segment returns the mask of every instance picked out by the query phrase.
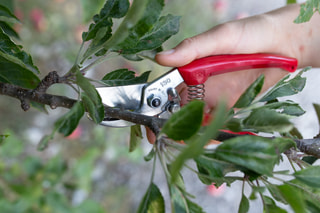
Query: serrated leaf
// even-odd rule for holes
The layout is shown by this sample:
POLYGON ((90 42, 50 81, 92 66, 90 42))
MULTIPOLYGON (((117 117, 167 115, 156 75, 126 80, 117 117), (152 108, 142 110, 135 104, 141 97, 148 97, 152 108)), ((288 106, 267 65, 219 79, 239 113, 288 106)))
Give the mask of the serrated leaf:
POLYGON ((137 213, 164 213, 165 211, 165 205, 164 200, 159 189, 158 188, 154 183, 151 183, 146 193, 143 198, 142 202, 140 204, 137 213))
POLYGON ((31 71, 36 74, 40 74, 38 69, 33 63, 31 56, 27 54, 27 53, 23 51, 21 46, 17 45, 10 39, 8 35, 6 35, 1 29, 0 32, 0 52, 2 53, 2 57, 5 57, 9 60, 31 71))
POLYGON ((120 48, 125 46, 132 47, 136 45, 136 40, 142 37, 147 33, 152 30, 154 26, 158 20, 164 5, 164 0, 135 0, 132 5, 125 19, 119 28, 122 30, 127 30, 126 35, 123 35, 122 39, 114 45, 112 45, 112 49, 116 50, 125 49, 127 48, 120 48), (134 20, 129 19, 133 14, 133 10, 136 14, 134 20), (124 29, 120 28, 124 25, 124 29), (129 23, 132 26, 128 26, 129 23))
POLYGON ((65 115, 58 119, 55 123, 55 129, 59 132, 66 136, 70 135, 76 128, 77 127, 80 120, 84 114, 85 111, 84 108, 83 104, 80 102, 76 102, 73 106, 65 115))
POLYGON ((151 72, 152 71, 148 71, 143 73, 139 76, 136 76, 136 74, 134 71, 130 71, 127 69, 118 69, 107 74, 103 77, 101 81, 107 85, 110 86, 120 86, 127 85, 138 84, 147 82, 149 76, 151 72))
POLYGON ((282 185, 278 186, 279 191, 280 189, 281 194, 283 197, 292 208, 295 213, 302 213, 307 212, 306 210, 306 206, 303 197, 302 192, 298 189, 294 187, 287 184, 282 185))
POLYGON ((289 147, 292 142, 290 139, 274 139, 274 140, 266 138, 255 136, 244 136, 240 137, 236 137, 225 141, 221 145, 217 147, 215 154, 216 158, 245 168, 255 172, 259 174, 264 175, 272 176, 274 166, 278 163, 280 158, 280 154, 279 149, 283 151, 282 147, 289 147), (283 145, 279 145, 278 143, 284 143, 283 145))
MULTIPOLYGON (((93 17, 94 23, 91 24, 89 28, 88 32, 84 32, 82 36, 83 37, 83 41, 88 41, 93 39, 92 43, 97 43, 97 44, 105 42, 105 41, 111 37, 112 28, 111 30, 111 28, 113 24, 112 19, 113 18, 119 18, 123 17, 126 13, 129 7, 129 3, 128 0, 107 0, 103 7, 100 11, 101 12, 93 17)), ((91 0, 89 4, 93 4, 91 0)))
POLYGON ((125 40, 115 48, 113 48, 114 51, 118 51, 122 54, 133 54, 138 53, 145 50, 152 50, 157 48, 161 46, 164 41, 165 41, 173 35, 177 33, 179 29, 179 17, 173 16, 169 14, 169 15, 162 17, 156 22, 154 27, 148 32, 144 32, 146 33, 142 36, 138 35, 135 36, 131 35, 125 40))
POLYGON ((299 16, 293 21, 296 23, 301 23, 308 22, 311 18, 315 12, 319 12, 320 2, 317 0, 307 0, 305 3, 300 5, 300 11, 299 16))
POLYGON ((89 111, 91 117, 92 115, 92 119, 97 123, 101 123, 104 118, 104 106, 103 106, 101 98, 99 94, 95 88, 89 81, 89 80, 84 77, 80 71, 76 68, 71 68, 75 70, 74 72, 76 76, 76 82, 85 93, 86 94, 82 97, 85 97, 84 102, 85 106, 89 111))
POLYGON ((249 209, 249 205, 250 206, 248 198, 243 194, 242 193, 242 198, 241 198, 239 207, 238 212, 239 213, 247 213, 249 209))
POLYGON ((290 79, 289 80, 289 75, 288 75, 281 80, 268 92, 260 99, 261 102, 274 100, 280 97, 288 96, 296 94, 302 91, 306 83, 306 78, 301 76, 304 72, 310 69, 311 68, 305 68, 297 74, 294 78, 290 79))
POLYGON ((296 178, 298 180, 311 187, 316 188, 320 188, 320 166, 311 166, 296 172, 293 174, 296 178))
POLYGON ((287 116, 270 109, 264 108, 262 108, 258 110, 254 109, 247 118, 244 119, 242 124, 244 128, 251 129, 261 132, 278 132, 282 133, 290 131, 293 127, 293 125, 289 120, 287 116))
POLYGON ((261 75, 252 83, 240 97, 237 101, 234 106, 236 108, 241 108, 249 106, 256 97, 260 92, 264 83, 264 75, 261 75))
MULTIPOLYGON (((146 0, 135 0, 130 7, 128 11, 126 11, 126 15, 124 19, 112 37, 112 33, 111 35, 112 29, 112 20, 110 16, 110 12, 117 1, 115 0, 110 0, 106 2, 105 7, 107 9, 103 9, 100 11, 107 10, 102 13, 102 18, 101 15, 94 16, 95 24, 90 25, 88 32, 83 34, 82 37, 84 41, 92 40, 88 48, 83 55, 81 61, 82 62, 89 57, 101 51, 105 52, 110 49, 110 47, 115 45, 125 39, 128 34, 128 30, 135 25, 142 15, 146 5, 146 0)), ((123 5, 128 4, 128 0, 119 0, 123 5)), ((112 13, 116 15, 116 12, 112 13)))
POLYGON ((131 126, 130 131, 130 137, 129 148, 129 152, 132 152, 140 145, 141 141, 142 137, 143 139, 142 135, 141 126, 139 125, 133 125, 135 126, 131 126))
POLYGON ((176 113, 173 114, 170 118, 164 125, 161 132, 165 134, 170 138, 174 140, 184 140, 188 139, 194 135, 199 129, 201 127, 203 114, 204 102, 196 100, 195 100, 181 108, 181 110, 176 113))

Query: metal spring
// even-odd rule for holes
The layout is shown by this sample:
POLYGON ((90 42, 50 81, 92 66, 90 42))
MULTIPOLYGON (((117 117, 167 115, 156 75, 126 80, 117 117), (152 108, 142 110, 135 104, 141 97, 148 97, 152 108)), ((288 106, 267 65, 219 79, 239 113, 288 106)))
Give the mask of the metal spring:
POLYGON ((203 100, 205 95, 204 92, 205 94, 204 84, 198 84, 200 85, 196 85, 188 86, 188 101, 195 100, 193 99, 203 100))

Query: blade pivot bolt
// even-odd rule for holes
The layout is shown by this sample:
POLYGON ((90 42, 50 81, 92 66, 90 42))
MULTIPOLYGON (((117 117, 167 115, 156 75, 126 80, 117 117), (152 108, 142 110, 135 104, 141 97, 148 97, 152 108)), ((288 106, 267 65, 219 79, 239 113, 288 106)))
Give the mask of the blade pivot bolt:
POLYGON ((161 99, 157 97, 153 96, 155 95, 150 95, 147 100, 148 105, 151 107, 156 108, 160 106, 161 104, 161 99))

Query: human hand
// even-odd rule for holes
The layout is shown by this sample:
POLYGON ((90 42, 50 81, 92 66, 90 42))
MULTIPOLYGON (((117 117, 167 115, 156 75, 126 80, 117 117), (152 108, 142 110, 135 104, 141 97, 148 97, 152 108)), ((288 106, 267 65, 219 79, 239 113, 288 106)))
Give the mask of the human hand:
MULTIPOLYGON (((314 63, 312 52, 312 44, 319 42, 314 37, 309 35, 313 41, 306 42, 302 39, 306 34, 312 23, 299 25, 292 23, 299 12, 299 5, 291 5, 266 14, 255 16, 219 25, 206 32, 184 40, 175 48, 158 54, 156 57, 158 63, 165 66, 178 67, 187 64, 196 59, 212 55, 227 54, 266 53, 277 54, 298 59, 300 67, 314 63)), ((205 91, 206 113, 213 110, 221 98, 227 101, 228 106, 231 107, 250 84, 263 73, 265 76, 265 84, 261 91, 264 91, 281 79, 288 72, 277 69, 259 69, 257 70, 248 70, 240 71, 218 75, 211 77, 205 82, 205 91)), ((185 84, 178 88, 183 104, 187 102, 187 93, 185 84)), ((151 131, 147 130, 147 137, 150 142, 155 142, 155 137, 151 131)), ((320 32, 316 34, 320 35, 320 32)))

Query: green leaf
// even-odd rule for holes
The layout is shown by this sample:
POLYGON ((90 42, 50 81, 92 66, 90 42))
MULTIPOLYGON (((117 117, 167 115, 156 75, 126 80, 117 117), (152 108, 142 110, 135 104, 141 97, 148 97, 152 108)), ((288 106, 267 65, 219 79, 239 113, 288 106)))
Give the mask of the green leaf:
POLYGON ((219 186, 223 184, 223 183, 227 183, 229 185, 237 179, 235 178, 225 177, 226 174, 237 170, 236 166, 230 163, 212 158, 209 157, 211 156, 203 156, 203 155, 196 158, 195 159, 199 173, 198 176, 201 181, 205 184, 209 185, 213 183, 216 185, 214 186, 219 186))
POLYGON ((14 10, 14 4, 15 2, 11 0, 3 0, 0 2, 0 6, 1 5, 5 7, 10 10, 12 14, 14 10))
POLYGON ((88 110, 91 117, 96 123, 101 123, 104 118, 104 106, 103 106, 101 98, 99 94, 95 88, 89 81, 89 80, 85 78, 79 70, 75 67, 73 67, 76 77, 76 82, 85 93, 86 94, 81 96, 85 98, 84 101, 84 107, 88 110))
POLYGON ((19 22, 19 21, 15 15, 6 7, 0 4, 0 21, 15 23, 19 22))
MULTIPOLYGON (((170 170, 171 174, 172 182, 175 182, 178 177, 180 171, 186 160, 196 158, 202 154, 203 152, 204 147, 208 142, 210 139, 215 137, 218 133, 219 129, 223 126, 223 122, 221 122, 225 119, 226 113, 226 107, 224 103, 220 103, 216 109, 216 110, 214 114, 214 121, 209 124, 204 131, 199 137, 193 138, 193 140, 192 141, 187 143, 188 144, 186 148, 180 153, 171 165, 170 170)), ((182 111, 180 111, 179 112, 174 114, 175 115, 182 111)), ((192 120, 188 122, 194 122, 192 120)))
POLYGON ((281 80, 266 94, 260 99, 261 102, 274 100, 280 97, 288 96, 296 94, 302 91, 306 83, 306 78, 301 76, 304 72, 310 69, 310 67, 308 67, 299 72, 294 78, 290 79, 289 80, 289 75, 288 75, 281 80))
POLYGON ((267 196, 263 196, 264 206, 264 212, 271 213, 286 213, 288 212, 283 209, 277 206, 274 200, 271 198, 267 196))
POLYGON ((181 110, 176 113, 173 114, 170 118, 165 124, 162 129, 162 133, 166 134, 168 137, 174 140, 184 140, 188 139, 194 135, 199 129, 201 127, 203 114, 204 102, 196 100, 195 100, 181 108, 181 110))
POLYGON ((266 186, 268 190, 272 196, 275 200, 284 204, 287 204, 287 202, 283 197, 281 193, 281 192, 277 186, 278 185, 270 184, 266 184, 266 186))
POLYGON ((0 27, 3 31, 6 34, 11 37, 18 39, 20 39, 19 35, 18 34, 10 25, 5 22, 0 21, 0 27))
POLYGON ((40 79, 32 72, 28 69, 24 67, 24 65, 19 62, 15 64, 15 58, 13 58, 0 52, 0 81, 4 83, 8 83, 20 86, 26 88, 33 89, 40 83, 40 79))
POLYGON ((142 51, 138 53, 132 54, 121 54, 122 56, 123 57, 129 60, 134 61, 140 61, 146 59, 148 59, 152 61, 155 61, 155 55, 159 52, 163 51, 162 47, 161 46, 155 49, 142 51))
POLYGON ((287 184, 282 185, 278 186, 279 191, 280 189, 281 194, 283 197, 292 208, 295 213, 302 213, 306 212, 306 206, 304 201, 302 192, 299 189, 295 188, 294 187, 287 184))
POLYGON ((273 169, 275 165, 279 162, 280 157, 279 146, 281 151, 282 146, 286 147, 290 145, 287 144, 292 144, 292 141, 289 139, 271 139, 255 136, 241 136, 243 137, 238 137, 227 140, 219 146, 217 148, 215 154, 216 158, 221 160, 238 165, 262 175, 272 176, 273 169), (285 145, 280 145, 277 143, 285 143, 285 145))
POLYGON ((173 209, 172 212, 179 213, 186 213, 184 212, 193 213, 204 213, 203 209, 199 206, 188 199, 180 189, 175 185, 170 185, 170 191, 172 206, 173 209))
POLYGON ((301 23, 308 22, 310 20, 314 13, 318 11, 319 13, 320 2, 317 0, 307 0, 305 3, 300 5, 300 13, 298 17, 293 21, 296 23, 301 23))
POLYGON ((140 75, 141 76, 136 77, 136 73, 134 71, 130 71, 127 69, 118 69, 107 74, 103 77, 101 81, 107 85, 110 86, 120 86, 127 85, 138 84, 147 82, 149 76, 151 72, 152 71, 145 72, 140 75))
POLYGON ((37 149, 38 151, 42 151, 46 149, 47 148, 50 141, 51 140, 53 139, 53 134, 49 135, 46 135, 43 137, 42 138, 39 143, 38 142, 37 149))
POLYGON ((149 161, 154 158, 155 154, 156 153, 154 149, 152 148, 150 152, 149 151, 148 156, 147 154, 144 158, 145 161, 149 161))
POLYGON ((244 119, 242 125, 243 123, 244 128, 251 129, 262 132, 279 132, 281 133, 290 131, 293 127, 293 125, 289 120, 287 116, 270 109, 266 108, 263 108, 259 109, 254 109, 248 117, 244 119))
POLYGON ((134 0, 132 5, 125 19, 118 28, 117 33, 112 37, 115 37, 119 30, 123 32, 123 30, 127 32, 120 37, 122 38, 116 38, 117 42, 115 44, 111 44, 113 50, 117 51, 121 49, 128 49, 135 46, 137 42, 137 40, 153 29, 154 25, 156 24, 158 20, 164 5, 164 0, 134 0), (133 17, 133 13, 136 13, 135 17, 133 17), (127 46, 128 48, 124 48, 127 46))
POLYGON ((159 189, 158 188, 154 183, 151 183, 145 195, 144 196, 142 201, 139 206, 137 213, 158 213, 165 212, 165 205, 164 200, 159 189))
MULTIPOLYGON (((313 106, 315 110, 317 117, 319 125, 320 123, 320 105, 318 104, 313 104, 313 106)), ((318 135, 320 136, 320 129, 318 135)))
POLYGON ((39 74, 37 67, 33 65, 32 59, 30 55, 23 51, 21 46, 16 45, 0 28, 0 68, 1 66, 0 73, 0 81, 7 83, 11 83, 22 87, 29 88, 35 88, 40 81, 36 74, 39 74))
POLYGON ((283 102, 275 102, 269 103, 265 105, 255 109, 259 110, 262 109, 270 109, 274 110, 279 113, 291 116, 300 116, 304 114, 305 112, 299 105, 299 104, 289 101, 285 101, 283 102))
POLYGON ((156 22, 154 27, 148 32, 147 32, 142 36, 137 36, 129 35, 129 37, 115 48, 113 48, 114 51, 118 51, 122 54, 133 54, 138 53, 145 50, 152 50, 157 48, 161 46, 164 41, 165 41, 173 35, 177 33, 179 29, 179 17, 173 16, 169 14, 169 15, 162 17, 156 22))
POLYGON ((256 97, 260 92, 262 88, 264 81, 264 75, 261 75, 252 83, 240 97, 233 107, 237 108, 241 108, 249 106, 256 97))
POLYGON ((320 188, 320 166, 310 166, 312 167, 308 167, 302 170, 298 171, 293 174, 296 178, 298 180, 311 187, 316 188, 320 188))
MULTIPOLYGON (((85 41, 93 40, 92 43, 96 44, 100 44, 104 42, 110 38, 111 36, 112 29, 111 28, 113 24, 112 19, 113 18, 119 18, 123 17, 126 13, 129 7, 129 3, 128 0, 107 0, 105 4, 101 10, 99 14, 98 14, 93 17, 94 23, 91 24, 89 28, 88 32, 84 32, 82 36, 84 42, 85 41)), ((89 1, 89 4, 93 4, 92 1, 89 1)), ((84 1, 86 0, 81 0, 84 1)))
POLYGON ((143 139, 142 135, 141 126, 139 125, 133 125, 135 126, 131 126, 130 137, 129 148, 129 152, 132 152, 140 145, 141 141, 142 137, 143 139))
POLYGON ((55 123, 55 129, 59 132, 66 136, 70 135, 76 128, 77 127, 80 120, 84 114, 85 111, 82 103, 80 102, 76 102, 73 106, 65 115, 58 119, 55 123))
POLYGON ((81 94, 82 98, 83 104, 86 110, 89 114, 90 118, 96 123, 100 123, 102 121, 101 118, 102 109, 100 107, 96 107, 95 103, 93 101, 87 94, 88 93, 83 93, 81 94))
MULTIPOLYGON (((89 57, 97 53, 102 50, 105 52, 110 49, 110 47, 115 45, 122 41, 128 35, 128 31, 131 27, 135 25, 136 23, 141 17, 145 8, 146 2, 145 0, 135 0, 129 9, 129 4, 128 0, 119 0, 119 2, 117 0, 110 0, 106 2, 105 7, 101 10, 100 15, 95 16, 94 19, 95 23, 89 26, 89 31, 82 34, 83 41, 87 41, 92 40, 88 48, 83 55, 81 60, 82 62, 89 57), (112 37, 112 28, 112 14, 117 14, 117 8, 120 15, 124 15, 127 13, 124 19, 112 37), (118 2, 118 5, 122 5, 120 14, 120 7, 115 7, 115 11, 113 11, 113 6, 115 6, 117 2, 118 2), (123 10, 127 7, 128 11, 123 10)), ((117 16, 113 18, 117 18, 117 16)))
POLYGON ((313 156, 306 156, 302 158, 303 161, 311 165, 312 165, 319 159, 313 156))
POLYGON ((247 197, 243 194, 242 195, 242 196, 239 207, 238 213, 244 213, 248 212, 250 204, 249 205, 249 201, 247 197))
POLYGON ((242 130, 241 127, 241 119, 237 118, 232 118, 228 120, 225 125, 227 126, 225 127, 234 132, 240 132, 242 130))

